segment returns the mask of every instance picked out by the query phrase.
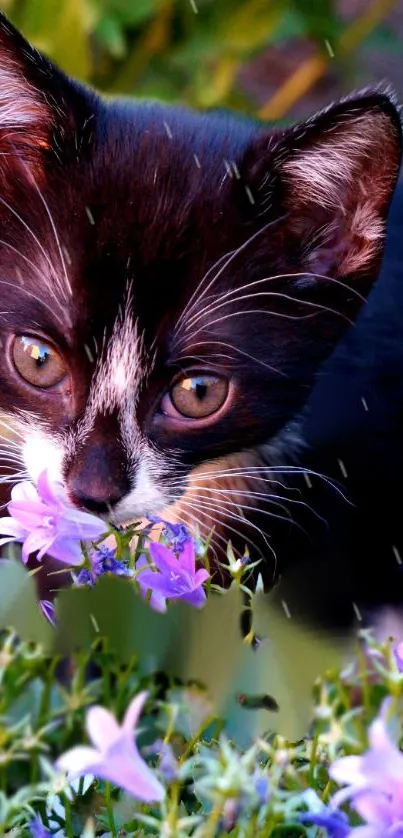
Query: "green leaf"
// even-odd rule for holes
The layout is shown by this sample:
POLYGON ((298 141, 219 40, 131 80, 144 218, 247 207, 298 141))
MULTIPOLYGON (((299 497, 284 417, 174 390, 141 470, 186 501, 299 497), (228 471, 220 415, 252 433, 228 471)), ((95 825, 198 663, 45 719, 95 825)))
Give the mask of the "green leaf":
POLYGON ((47 648, 51 645, 52 629, 42 614, 38 604, 35 581, 33 575, 28 572, 20 560, 9 560, 0 561, 0 629, 11 627, 19 634, 22 639, 43 643, 47 648))
POLYGON ((91 70, 91 58, 88 34, 89 22, 91 18, 90 10, 85 0, 26 0, 23 9, 23 14, 19 16, 19 24, 24 31, 24 35, 34 42, 37 47, 46 53, 59 64, 67 72, 78 78, 85 80, 89 78, 91 70))

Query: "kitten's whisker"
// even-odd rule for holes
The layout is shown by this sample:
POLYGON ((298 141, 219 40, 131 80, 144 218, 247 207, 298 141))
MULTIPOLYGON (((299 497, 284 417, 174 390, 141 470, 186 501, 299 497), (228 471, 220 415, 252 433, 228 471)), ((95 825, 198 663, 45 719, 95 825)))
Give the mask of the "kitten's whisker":
MULTIPOLYGON (((237 316, 253 314, 261 314, 293 320, 304 320, 312 318, 322 311, 335 315, 346 321, 349 325, 353 325, 353 321, 345 315, 332 308, 316 303, 310 301, 297 299, 289 295, 278 292, 266 292, 262 291, 251 294, 243 295, 232 302, 238 303, 244 300, 252 299, 260 297, 268 297, 286 300, 301 306, 314 309, 313 313, 309 315, 291 315, 266 309, 248 310, 242 310, 226 314, 219 318, 211 320, 191 333, 193 338, 201 332, 222 321, 237 316)), ((213 314, 218 310, 228 305, 228 302, 218 304, 210 313, 213 314)))
MULTIPOLYGON (((30 291, 23 286, 17 285, 14 283, 3 280, 0 280, 0 284, 10 287, 23 293, 32 298, 37 302, 39 301, 43 307, 47 309, 52 315, 54 317, 62 324, 64 323, 62 317, 57 314, 45 301, 36 294, 30 291)), ((55 299, 58 303, 56 296, 55 299)))
MULTIPOLYGON (((204 486, 192 485, 191 490, 198 497, 203 497, 203 495, 199 495, 199 489, 206 492, 210 495, 214 494, 223 495, 235 495, 239 498, 244 496, 248 499, 262 500, 265 504, 278 506, 282 509, 287 512, 287 519, 294 525, 301 528, 299 524, 293 519, 291 511, 287 509, 287 504, 294 504, 305 508, 319 521, 326 526, 328 526, 327 521, 312 507, 304 501, 279 495, 275 495, 270 493, 257 492, 247 489, 234 489, 218 488, 210 486, 204 486)), ((249 507, 239 501, 239 505, 259 513, 272 515, 270 509, 266 510, 257 504, 249 507)))
MULTIPOLYGON (((236 516, 232 513, 228 514, 225 510, 223 519, 218 518, 211 512, 217 512, 217 507, 204 502, 196 505, 184 497, 180 502, 178 506, 187 506, 197 511, 201 509, 206 510, 208 517, 211 521, 219 526, 225 525, 225 529, 230 531, 239 536, 246 546, 249 544, 256 549, 257 553, 261 555, 261 550, 251 538, 238 530, 228 523, 228 519, 240 520, 244 523, 249 523, 242 517, 236 516)), ((258 531, 263 540, 277 562, 276 556, 274 551, 263 532, 253 524, 253 528, 258 531)), ((227 540, 219 533, 215 532, 216 538, 222 539, 226 549, 227 544, 227 540)))
POLYGON ((193 309, 205 295, 209 289, 218 279, 239 254, 242 252, 254 241, 271 227, 285 219, 285 215, 269 222, 253 234, 235 250, 230 251, 222 257, 204 274, 178 319, 174 331, 175 336, 181 327, 184 318, 190 315, 193 309), (216 267, 226 255, 229 256, 204 289, 200 290, 205 282, 216 267))
POLYGON ((65 259, 63 251, 54 221, 53 217, 47 202, 35 181, 34 184, 38 195, 45 209, 51 226, 58 251, 61 264, 67 288, 68 294, 72 295, 72 290, 67 271, 65 259))
MULTIPOLYGON (((274 482, 269 477, 263 478, 260 473, 276 474, 285 475, 289 474, 294 475, 308 475, 322 480, 339 494, 347 504, 351 503, 341 489, 338 482, 323 474, 314 470, 300 466, 287 465, 283 467, 275 466, 258 466, 242 467, 236 466, 218 471, 200 472, 194 475, 195 478, 202 477, 214 480, 216 477, 247 476, 253 479, 263 480, 265 482, 274 482)), ((279 483, 286 489, 288 488, 286 485, 279 483)))
MULTIPOLYGON (((58 275, 50 259, 48 254, 38 238, 31 228, 27 223, 19 214, 4 198, 0 197, 0 203, 8 209, 27 231, 31 236, 37 245, 40 251, 44 257, 50 268, 54 277, 58 280, 58 275)), ((64 308, 60 302, 55 298, 62 311, 64 308)))
MULTIPOLYGON (((222 294, 219 293, 214 296, 214 301, 210 305, 206 305, 203 309, 190 317, 188 315, 185 330, 191 329, 192 325, 211 311, 214 311, 218 300, 220 302, 220 306, 225 304, 224 300, 234 297, 236 301, 247 298, 248 297, 239 297, 240 292, 250 289, 258 285, 278 280, 289 279, 296 279, 300 277, 307 276, 317 279, 322 279, 329 283, 335 284, 353 293, 361 303, 365 303, 366 299, 355 289, 351 289, 347 284, 330 276, 308 271, 280 274, 262 278, 232 289, 222 294)), ((297 302, 303 302, 303 300, 298 299, 297 302)), ((258 292, 262 294, 265 292, 258 292)))
MULTIPOLYGON (((234 351, 265 367, 270 371, 283 377, 287 377, 284 372, 254 356, 242 350, 238 347, 227 342, 224 341, 218 340, 204 341, 199 341, 186 347, 186 355, 183 356, 187 358, 192 356, 188 356, 188 350, 193 348, 195 346, 214 345, 214 344, 232 349, 234 351)), ((220 353, 216 353, 221 357, 225 357, 233 360, 232 356, 227 355, 220 353)), ((205 363, 207 359, 200 359, 205 363)))
MULTIPOLYGON (((228 512, 228 510, 223 509, 226 518, 225 523, 227 529, 227 517, 229 513, 231 519, 235 521, 239 521, 243 524, 247 524, 247 527, 257 531, 267 546, 271 549, 266 535, 258 526, 251 522, 242 514, 236 514, 232 511, 228 512)), ((204 499, 200 500, 197 496, 196 500, 197 502, 196 509, 199 505, 200 509, 211 510, 214 512, 221 511, 213 502, 210 503, 204 499)), ((245 540, 245 534, 233 528, 231 530, 245 540)), ((247 539, 257 550, 259 549, 256 544, 251 541, 248 535, 247 539)), ((189 502, 185 495, 183 499, 180 500, 179 504, 182 504, 184 501, 189 502)), ((218 523, 219 523, 219 519, 214 519, 218 523)), ((210 515, 212 521, 214 517, 210 515)))

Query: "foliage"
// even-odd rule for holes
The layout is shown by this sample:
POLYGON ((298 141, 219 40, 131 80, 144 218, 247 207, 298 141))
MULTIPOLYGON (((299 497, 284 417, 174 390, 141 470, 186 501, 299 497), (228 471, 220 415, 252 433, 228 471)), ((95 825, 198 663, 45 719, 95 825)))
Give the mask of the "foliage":
MULTIPOLYGON (((361 41, 374 31, 393 4, 393 0, 371 0, 361 17, 348 29, 340 17, 336 0, 322 0, 318 4, 307 0, 178 0, 3 0, 2 7, 24 34, 71 74, 110 93, 183 101, 196 106, 231 106, 249 111, 254 109, 240 82, 239 71, 247 63, 275 44, 308 39, 316 43, 319 63, 310 78, 310 68, 304 65, 294 79, 292 101, 305 92, 308 77, 308 86, 324 73, 332 56, 339 72, 351 67, 345 56, 355 51, 361 41)), ((274 112, 286 113, 289 103, 289 93, 284 91, 274 112)), ((394 34, 383 28, 381 41, 386 49, 394 34)), ((270 101, 261 111, 271 116, 270 101)))
POLYGON ((379 646, 367 635, 361 637, 356 661, 342 672, 334 671, 315 681, 313 715, 304 740, 292 743, 279 736, 262 736, 246 749, 240 749, 227 738, 225 721, 216 715, 200 685, 186 685, 144 674, 134 659, 123 664, 100 638, 90 646, 71 655, 68 670, 61 657, 47 652, 42 646, 19 639, 14 632, 3 632, 0 649, 0 834, 16 827, 21 838, 29 835, 28 825, 38 812, 51 833, 66 836, 115 836, 168 835, 210 838, 232 834, 234 838, 299 837, 319 838, 320 828, 299 822, 301 814, 307 810, 307 789, 312 789, 325 804, 337 787, 329 777, 328 767, 339 755, 363 753, 367 746, 367 729, 386 695, 394 696, 392 712, 398 738, 401 733, 403 673, 399 672, 390 644, 379 646), (168 791, 162 804, 146 805, 90 776, 68 787, 52 767, 56 755, 87 738, 83 729, 86 707, 97 702, 111 708, 120 719, 132 697, 146 686, 150 696, 141 719, 140 747, 168 791))

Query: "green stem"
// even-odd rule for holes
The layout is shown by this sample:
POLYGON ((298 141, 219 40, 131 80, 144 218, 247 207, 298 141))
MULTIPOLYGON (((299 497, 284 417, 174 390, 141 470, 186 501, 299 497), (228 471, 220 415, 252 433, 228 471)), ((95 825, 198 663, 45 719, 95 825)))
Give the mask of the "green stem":
POLYGON ((73 826, 72 817, 71 803, 67 795, 64 795, 64 800, 63 800, 65 811, 65 822, 66 838, 74 838, 73 826))
POLYGON ((206 822, 204 831, 203 832, 203 838, 214 838, 221 818, 223 805, 223 800, 220 798, 214 805, 212 809, 209 817, 206 822))
POLYGON ((109 782, 105 782, 105 798, 106 806, 108 817, 110 830, 113 838, 116 838, 117 834, 113 811, 113 804, 111 794, 111 786, 109 782))

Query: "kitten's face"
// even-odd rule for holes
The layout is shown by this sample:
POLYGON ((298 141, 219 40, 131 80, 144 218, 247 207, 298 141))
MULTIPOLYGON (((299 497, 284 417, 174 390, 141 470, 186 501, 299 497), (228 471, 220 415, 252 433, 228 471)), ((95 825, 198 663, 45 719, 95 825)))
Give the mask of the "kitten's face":
POLYGON ((45 467, 64 479, 73 502, 122 522, 161 512, 182 498, 189 519, 203 517, 206 531, 225 510, 210 489, 237 494, 243 469, 255 467, 256 451, 279 434, 305 403, 316 369, 353 318, 377 273, 386 214, 400 160, 400 130, 396 111, 386 95, 369 93, 342 103, 303 126, 277 133, 221 115, 201 115, 158 105, 102 103, 95 95, 74 86, 35 53, 3 21, 0 36, 0 334, 3 360, 0 372, 0 407, 22 434, 24 462, 34 480, 45 467), (234 483, 221 489, 219 475, 231 463, 234 483), (209 483, 205 492, 193 493, 197 479, 209 483))

